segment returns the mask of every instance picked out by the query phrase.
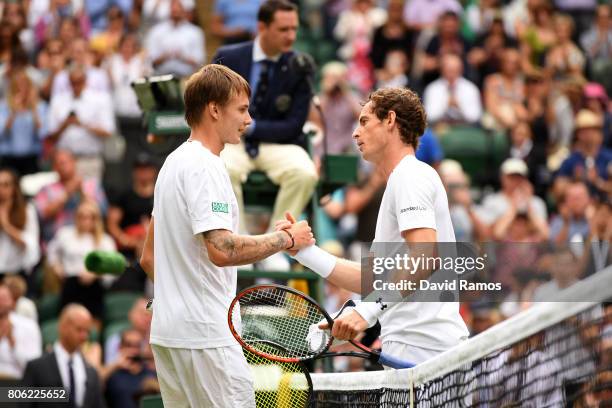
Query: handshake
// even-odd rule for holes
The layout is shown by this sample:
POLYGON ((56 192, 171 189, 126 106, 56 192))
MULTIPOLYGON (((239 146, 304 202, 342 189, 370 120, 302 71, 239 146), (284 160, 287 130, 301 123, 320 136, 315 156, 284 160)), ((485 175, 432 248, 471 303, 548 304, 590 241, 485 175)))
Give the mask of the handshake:
POLYGON ((285 214, 286 219, 276 221, 274 231, 285 231, 291 239, 291 242, 287 248, 287 252, 293 257, 301 249, 312 246, 316 242, 313 235, 312 230, 307 221, 301 221, 297 222, 291 213, 287 212, 285 214))

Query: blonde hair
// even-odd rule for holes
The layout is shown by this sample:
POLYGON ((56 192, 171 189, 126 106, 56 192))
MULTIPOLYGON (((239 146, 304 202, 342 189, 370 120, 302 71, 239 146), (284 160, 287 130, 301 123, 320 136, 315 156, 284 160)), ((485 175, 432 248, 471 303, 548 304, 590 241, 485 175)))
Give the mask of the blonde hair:
POLYGON ((16 95, 20 92, 22 87, 20 86, 19 81, 23 78, 25 81, 29 90, 29 101, 36 105, 37 99, 36 89, 32 81, 25 71, 19 70, 10 75, 8 88, 7 93, 7 98, 8 106, 12 109, 10 110, 15 110, 16 99, 16 95))
POLYGON ((18 275, 9 275, 4 278, 4 283, 9 290, 10 290, 13 297, 16 302, 20 297, 24 296, 27 290, 27 285, 25 280, 22 276, 18 275))
POLYGON ((573 20, 569 15, 560 13, 558 13, 553 16, 553 20, 555 27, 557 27, 564 24, 568 26, 570 30, 570 33, 573 34, 575 29, 575 25, 573 20))
POLYGON ((249 98, 251 91, 248 82, 238 74, 226 66, 215 64, 210 64, 204 66, 187 80, 184 94, 185 118, 188 125, 192 128, 200 123, 203 111, 209 103, 216 103, 221 106, 225 106, 233 96, 245 93, 249 98))
POLYGON ((341 62, 337 61, 332 61, 325 64, 322 68, 321 72, 322 76, 331 75, 344 76, 348 73, 348 69, 347 65, 341 62))
POLYGON ((84 211, 82 210, 91 212, 95 215, 96 219, 94 225, 93 235, 94 237, 94 242, 97 247, 100 243, 104 235, 104 225, 103 223, 100 209, 98 205, 94 200, 86 199, 81 201, 76 210, 76 214, 78 217, 79 212, 84 211))

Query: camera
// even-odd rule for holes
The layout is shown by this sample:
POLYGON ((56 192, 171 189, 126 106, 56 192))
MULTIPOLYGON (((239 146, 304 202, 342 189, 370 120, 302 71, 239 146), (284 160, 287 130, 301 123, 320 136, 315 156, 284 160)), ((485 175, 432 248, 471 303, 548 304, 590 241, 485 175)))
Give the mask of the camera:
POLYGON ((145 361, 146 359, 145 357, 140 354, 137 355, 129 356, 129 360, 135 363, 141 363, 145 361))

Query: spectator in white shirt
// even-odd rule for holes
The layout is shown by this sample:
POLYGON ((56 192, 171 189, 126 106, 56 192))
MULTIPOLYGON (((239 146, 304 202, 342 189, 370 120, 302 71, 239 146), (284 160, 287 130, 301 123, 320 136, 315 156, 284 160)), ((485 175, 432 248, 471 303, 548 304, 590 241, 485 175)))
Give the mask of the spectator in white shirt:
MULTIPOLYGON (((157 23, 164 22, 170 19, 171 9, 171 4, 172 0, 144 0, 142 4, 142 18, 144 27, 149 28, 157 23)), ((188 16, 191 15, 195 7, 195 0, 181 0, 181 3, 188 16)))
POLYGON ((25 296, 27 291, 27 284, 24 278, 20 275, 6 276, 3 283, 7 286, 10 291, 15 304, 14 311, 16 314, 30 319, 35 322, 38 322, 38 314, 36 304, 30 299, 25 296))
POLYGON ((424 103, 429 120, 433 123, 438 122, 463 123, 474 123, 479 121, 482 113, 481 96, 477 86, 463 77, 463 64, 461 59, 457 55, 451 54, 444 54, 441 59, 441 78, 433 82, 426 87, 424 95, 424 103))
POLYGON ((482 221, 493 229, 495 225, 501 220, 504 215, 511 211, 524 214, 529 210, 533 210, 533 212, 541 222, 546 223, 548 216, 545 202, 539 197, 533 195, 533 187, 528 179, 529 168, 523 160, 515 158, 509 158, 504 161, 500 167, 500 180, 501 190, 495 193, 485 196, 478 214, 482 221))
POLYGON ((26 365, 29 361, 39 357, 42 352, 42 345, 41 334, 39 329, 37 323, 28 318, 17 315, 13 312, 14 304, 12 296, 10 291, 6 285, 0 285, 0 377, 5 378, 21 379, 23 375, 26 365))
POLYGON ((140 118, 142 113, 138 103, 136 95, 131 85, 133 81, 139 78, 150 75, 152 70, 148 61, 141 49, 138 37, 136 33, 127 33, 120 39, 118 52, 109 56, 105 62, 105 67, 111 80, 113 100, 116 115, 120 118, 124 117, 131 118, 140 118))
POLYGON ((39 239, 39 227, 38 218, 34 206, 26 202, 19 187, 17 174, 8 168, 0 168, 0 278, 5 275, 21 272, 29 272, 38 262, 40 258, 39 239))
POLYGON ((75 225, 70 225, 60 228, 48 246, 48 263, 51 269, 63 282, 60 298, 60 303, 62 307, 71 303, 83 304, 93 316, 96 328, 100 330, 103 314, 104 304, 103 300, 104 294, 103 282, 110 283, 113 277, 105 276, 101 277, 87 270, 85 263, 85 259, 88 253, 95 250, 110 251, 116 251, 115 243, 109 235, 105 233, 100 210, 96 203, 90 200, 80 202, 75 215, 75 225))
POLYGON ((178 77, 185 77, 190 75, 205 62, 205 38, 201 29, 187 20, 181 0, 172 0, 170 7, 170 20, 158 23, 152 28, 146 40, 146 46, 156 74, 172 74, 178 77))
POLYGON ((57 142, 57 147, 72 152, 77 160, 77 172, 84 178, 94 178, 101 181, 104 169, 104 164, 102 156, 104 146, 103 140, 111 136, 115 130, 115 118, 111 98, 107 93, 97 92, 86 88, 86 68, 81 65, 73 65, 69 71, 69 76, 72 92, 61 93, 53 98, 50 107, 48 124, 50 133, 48 137, 57 142))
MULTIPOLYGON (((110 95, 110 84, 109 79, 105 71, 93 65, 93 56, 88 42, 83 38, 76 38, 71 42, 68 58, 72 65, 80 65, 86 68, 86 81, 85 85, 86 89, 98 92, 106 93, 110 95)), ((69 76, 69 70, 65 69, 54 76, 51 92, 51 102, 53 102, 53 98, 59 95, 72 92, 69 76)))

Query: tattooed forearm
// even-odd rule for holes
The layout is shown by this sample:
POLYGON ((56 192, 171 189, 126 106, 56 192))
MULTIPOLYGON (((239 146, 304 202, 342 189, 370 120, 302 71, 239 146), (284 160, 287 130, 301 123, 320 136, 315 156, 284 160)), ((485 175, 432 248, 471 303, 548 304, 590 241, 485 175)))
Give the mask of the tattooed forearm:
POLYGON ((235 234, 227 230, 212 230, 203 233, 204 239, 210 251, 211 246, 219 253, 221 253, 227 265, 239 265, 248 264, 259 261, 273 254, 288 248, 291 244, 291 240, 287 233, 280 231, 263 235, 251 236, 241 235, 235 234))

